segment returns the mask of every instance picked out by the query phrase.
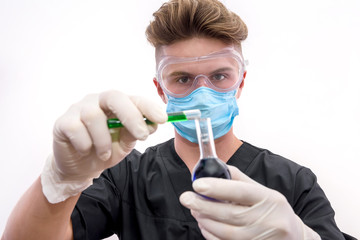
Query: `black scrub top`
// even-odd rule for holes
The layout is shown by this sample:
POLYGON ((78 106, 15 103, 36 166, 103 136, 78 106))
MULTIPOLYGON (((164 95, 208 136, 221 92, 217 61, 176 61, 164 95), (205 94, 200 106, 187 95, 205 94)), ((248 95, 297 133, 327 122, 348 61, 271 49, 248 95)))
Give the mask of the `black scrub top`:
MULTIPOLYGON (((169 240, 174 239, 178 240, 203 239, 196 221, 191 215, 189 210, 181 205, 178 197, 185 191, 192 190, 191 173, 175 151, 173 138, 164 143, 149 148, 142 154, 135 150, 117 165, 104 171, 100 177, 94 180, 94 184, 83 192, 71 216, 74 234, 74 239, 103 239, 116 233, 121 240, 147 239, 152 240, 165 239, 169 240)), ((310 170, 265 149, 261 149, 244 142, 227 163, 236 167, 253 179, 261 184, 278 191, 285 196, 295 212, 303 221, 307 225, 319 234, 323 240, 345 239, 334 221, 334 212, 327 198, 317 182, 316 177, 310 170)))

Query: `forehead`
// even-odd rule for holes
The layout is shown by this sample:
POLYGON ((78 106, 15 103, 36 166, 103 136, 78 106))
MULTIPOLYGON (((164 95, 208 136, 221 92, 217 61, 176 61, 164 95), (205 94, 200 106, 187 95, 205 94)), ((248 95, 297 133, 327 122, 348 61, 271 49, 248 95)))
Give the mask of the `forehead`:
POLYGON ((239 63, 234 56, 218 56, 214 57, 210 56, 205 56, 205 58, 201 57, 194 57, 187 59, 168 58, 164 58, 159 65, 158 73, 159 73, 163 76, 174 74, 174 72, 190 73, 195 74, 208 74, 215 71, 238 71, 240 66, 239 67, 239 63))
POLYGON ((198 57, 210 54, 211 53, 219 51, 226 47, 230 47, 233 45, 226 44, 218 39, 208 38, 191 38, 191 39, 179 41, 170 45, 160 47, 157 51, 157 62, 162 58, 166 56, 183 57, 198 57))

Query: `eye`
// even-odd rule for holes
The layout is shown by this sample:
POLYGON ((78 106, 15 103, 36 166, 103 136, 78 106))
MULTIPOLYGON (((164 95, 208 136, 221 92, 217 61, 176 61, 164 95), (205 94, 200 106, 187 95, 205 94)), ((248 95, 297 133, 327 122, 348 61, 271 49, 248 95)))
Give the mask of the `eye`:
POLYGON ((178 77, 176 81, 177 82, 183 84, 189 83, 191 80, 189 76, 180 76, 182 77, 178 77))
POLYGON ((224 74, 218 73, 219 74, 215 74, 212 76, 212 80, 219 81, 221 81, 227 78, 226 77, 224 74))

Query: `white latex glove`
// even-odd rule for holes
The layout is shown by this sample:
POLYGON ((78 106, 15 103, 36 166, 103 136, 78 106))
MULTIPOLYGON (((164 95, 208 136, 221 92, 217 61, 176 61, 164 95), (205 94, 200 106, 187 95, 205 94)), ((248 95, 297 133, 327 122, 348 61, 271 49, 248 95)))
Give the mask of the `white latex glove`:
POLYGON ((256 240, 265 239, 269 240, 296 239, 306 240, 321 239, 318 234, 304 224, 301 220, 295 213, 283 195, 256 182, 232 166, 228 166, 232 176, 232 180, 212 178, 201 178, 193 182, 193 189, 198 193, 221 201, 214 201, 208 200, 193 192, 185 192, 180 197, 180 202, 186 207, 190 209, 192 214, 197 221, 203 235, 206 239, 211 240, 219 239, 256 240))
POLYGON ((50 203, 57 203, 62 201, 81 192, 93 183, 93 178, 97 178, 104 169, 114 166, 128 155, 135 145, 136 140, 144 140, 157 129, 157 123, 165 123, 167 119, 166 112, 159 106, 153 102, 141 97, 128 96, 120 92, 114 91, 110 91, 97 95, 89 95, 78 103, 73 105, 65 114, 56 121, 53 133, 53 154, 48 159, 41 176, 41 181, 44 194, 50 203), (125 127, 117 129, 115 136, 111 136, 107 124, 107 119, 111 117, 116 117, 122 122, 125 127), (145 125, 144 116, 155 124, 150 125, 145 125))

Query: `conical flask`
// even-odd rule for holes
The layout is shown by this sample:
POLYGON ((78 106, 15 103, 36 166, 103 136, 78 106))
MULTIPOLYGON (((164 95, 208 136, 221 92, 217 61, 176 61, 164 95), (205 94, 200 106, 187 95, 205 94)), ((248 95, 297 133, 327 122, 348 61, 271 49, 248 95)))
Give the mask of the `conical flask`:
POLYGON ((218 178, 231 179, 230 173, 225 163, 218 158, 216 154, 215 146, 213 136, 211 122, 211 118, 199 118, 195 120, 197 136, 200 152, 200 158, 198 162, 195 166, 192 173, 192 182, 199 178, 206 177, 214 177, 218 178))

